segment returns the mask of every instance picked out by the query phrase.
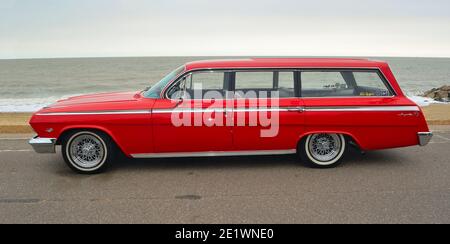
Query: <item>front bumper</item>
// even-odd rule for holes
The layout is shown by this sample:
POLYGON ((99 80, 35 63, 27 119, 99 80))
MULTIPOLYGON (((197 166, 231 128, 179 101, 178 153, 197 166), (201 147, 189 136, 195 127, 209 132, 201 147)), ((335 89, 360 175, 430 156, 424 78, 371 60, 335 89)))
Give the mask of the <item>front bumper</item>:
POLYGON ((431 132, 420 132, 418 133, 419 141, 419 145, 422 146, 426 146, 431 140, 433 136, 433 133, 431 132))
POLYGON ((54 138, 45 138, 35 137, 29 141, 29 143, 33 148, 35 152, 40 153, 56 153, 55 147, 56 143, 56 139, 54 138))

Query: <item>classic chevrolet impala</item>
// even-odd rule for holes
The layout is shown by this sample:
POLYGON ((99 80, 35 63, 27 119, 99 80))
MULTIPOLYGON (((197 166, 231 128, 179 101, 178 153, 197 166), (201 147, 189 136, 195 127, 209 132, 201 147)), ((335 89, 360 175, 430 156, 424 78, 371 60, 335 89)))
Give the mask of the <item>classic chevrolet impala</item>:
POLYGON ((298 154, 302 161, 313 167, 326 168, 338 165, 350 145, 366 151, 428 144, 432 136, 421 109, 404 95, 387 63, 361 59, 272 59, 215 60, 191 62, 175 70, 151 88, 138 92, 107 93, 74 97, 60 101, 35 113, 29 122, 38 135, 29 142, 38 153, 56 153, 55 147, 60 144, 63 157, 69 167, 79 173, 91 174, 100 172, 122 155, 131 158, 191 157, 212 156, 298 154))

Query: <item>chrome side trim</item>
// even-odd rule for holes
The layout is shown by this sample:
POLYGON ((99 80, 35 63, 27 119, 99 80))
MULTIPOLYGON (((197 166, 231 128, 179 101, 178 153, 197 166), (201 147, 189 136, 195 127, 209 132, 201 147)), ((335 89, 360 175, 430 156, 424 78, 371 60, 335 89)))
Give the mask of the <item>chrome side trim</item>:
POLYGON ((384 98, 392 98, 396 97, 396 95, 393 95, 389 96, 332 96, 314 97, 298 97, 305 100, 308 99, 362 99, 379 98, 377 99, 384 98))
POLYGON ((266 107, 264 108, 239 108, 233 109, 233 112, 303 112, 305 108, 301 107, 266 107))
POLYGON ((297 149, 290 149, 288 150, 269 150, 247 151, 221 151, 199 152, 187 152, 165 153, 152 153, 134 154, 130 155, 134 158, 170 158, 193 157, 205 157, 228 156, 244 156, 267 155, 276 155, 295 154, 297 149))
POLYGON ((433 136, 433 133, 431 132, 420 132, 418 133, 419 141, 419 145, 422 146, 426 146, 431 140, 433 136))
POLYGON ((57 112, 43 113, 39 113, 35 115, 46 116, 59 116, 78 115, 106 115, 125 114, 150 114, 152 110, 112 110, 110 111, 93 111, 73 112, 57 112))
POLYGON ((298 113, 307 112, 374 112, 378 111, 383 112, 405 112, 409 111, 418 112, 420 111, 419 107, 415 106, 326 106, 322 107, 278 107, 256 108, 242 108, 228 109, 224 108, 210 109, 194 109, 190 108, 178 109, 156 109, 151 112, 158 114, 165 114, 175 112, 195 113, 218 112, 300 112, 298 113))
POLYGON ((185 113, 210 113, 214 112, 218 113, 233 112, 303 112, 305 108, 301 107, 262 107, 260 108, 239 108, 235 109, 219 108, 196 109, 195 108, 161 109, 156 109, 152 110, 152 113, 157 114, 164 114, 176 112, 185 113))
POLYGON ((388 111, 398 112, 401 111, 414 111, 418 112, 420 111, 419 107, 415 106, 351 106, 347 107, 345 106, 341 106, 337 107, 335 106, 333 107, 307 107, 306 106, 305 111, 310 112, 346 112, 373 111, 381 111, 379 112, 388 111))
POLYGON ((46 138, 34 137, 29 141, 29 145, 31 145, 36 153, 56 153, 55 146, 56 142, 56 138, 46 138))
POLYGON ((220 108, 207 108, 203 109, 187 108, 162 109, 146 110, 125 110, 103 111, 94 111, 72 112, 61 112, 39 113, 36 115, 45 116, 59 116, 82 115, 114 115, 119 114, 123 115, 130 114, 151 114, 149 113, 162 114, 171 113, 175 111, 180 112, 202 113, 213 112, 302 112, 306 111, 317 112, 340 111, 344 112, 351 111, 357 112, 358 111, 413 111, 418 112, 421 110, 416 106, 331 106, 326 106, 322 107, 273 107, 251 108, 238 108, 234 109, 220 108))
POLYGON ((169 114, 174 112, 185 113, 210 113, 217 112, 215 113, 227 112, 231 112, 231 110, 222 108, 208 108, 204 109, 188 108, 176 108, 172 109, 156 109, 152 110, 152 113, 157 114, 169 114))

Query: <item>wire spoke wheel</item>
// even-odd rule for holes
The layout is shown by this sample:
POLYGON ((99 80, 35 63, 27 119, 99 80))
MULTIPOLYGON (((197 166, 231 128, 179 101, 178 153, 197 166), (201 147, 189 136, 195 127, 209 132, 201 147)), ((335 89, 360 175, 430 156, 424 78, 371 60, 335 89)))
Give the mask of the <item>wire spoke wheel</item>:
POLYGON ((337 163, 342 157, 345 150, 345 140, 343 136, 344 135, 336 134, 318 133, 320 134, 315 134, 309 135, 304 146, 304 151, 308 159, 313 165, 320 166, 331 166, 337 163))
POLYGON ((107 155, 107 148, 105 143, 101 137, 94 133, 88 132, 81 132, 72 136, 69 141, 66 150, 67 155, 69 160, 73 167, 81 171, 93 171, 101 167, 105 162, 107 155))
POLYGON ((338 135, 334 134, 317 134, 312 136, 309 146, 309 150, 312 156, 316 159, 323 162, 327 162, 333 159, 337 156, 340 151, 341 147, 341 143, 338 135))

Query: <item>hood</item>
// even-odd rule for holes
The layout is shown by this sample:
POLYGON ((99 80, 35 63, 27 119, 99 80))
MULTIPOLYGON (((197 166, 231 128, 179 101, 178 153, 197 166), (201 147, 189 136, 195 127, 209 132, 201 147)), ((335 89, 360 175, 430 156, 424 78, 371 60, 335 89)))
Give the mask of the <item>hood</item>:
POLYGON ((136 92, 116 92, 114 93, 104 93, 87 95, 77 96, 71 97, 66 99, 60 100, 57 103, 50 106, 51 107, 65 106, 85 104, 100 103, 109 103, 120 102, 135 101, 139 98, 139 94, 136 92))

